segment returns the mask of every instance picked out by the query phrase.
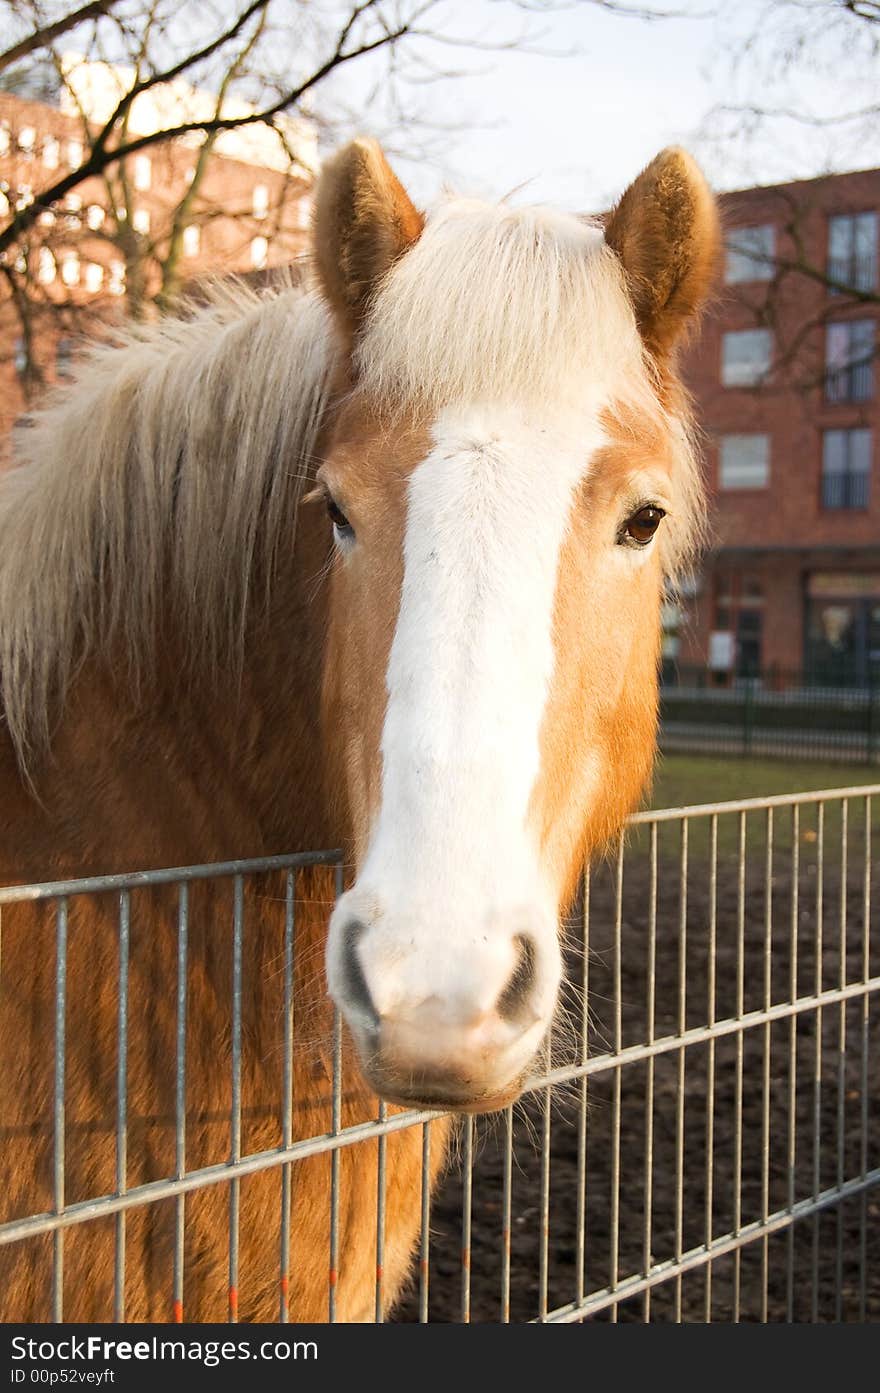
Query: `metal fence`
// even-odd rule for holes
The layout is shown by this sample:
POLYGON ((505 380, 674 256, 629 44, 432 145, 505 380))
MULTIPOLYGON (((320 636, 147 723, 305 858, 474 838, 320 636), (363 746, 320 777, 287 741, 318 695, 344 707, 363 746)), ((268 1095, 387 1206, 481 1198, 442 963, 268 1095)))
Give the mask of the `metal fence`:
POLYGON ((47 1212, 17 1215, 0 1226, 0 1244, 18 1244, 51 1234, 53 1280, 46 1316, 64 1317, 65 1236, 107 1218, 116 1224, 114 1315, 124 1319, 126 1216, 170 1200, 177 1206, 174 1257, 168 1274, 169 1318, 184 1302, 184 1199, 194 1191, 222 1187, 229 1194, 229 1289, 238 1290, 238 1186, 247 1176, 270 1169, 280 1176, 279 1317, 288 1318, 285 1296, 297 1219, 284 1178, 304 1158, 326 1155, 332 1179, 327 1220, 327 1317, 334 1319, 339 1235, 339 1158, 344 1147, 369 1148, 377 1173, 375 1318, 387 1317, 382 1281, 387 1142, 399 1129, 420 1128, 423 1162, 421 1230, 413 1291, 391 1316, 412 1320, 862 1320, 880 1317, 880 1110, 869 1061, 880 1058, 878 923, 872 908, 872 846, 877 846, 878 785, 638 814, 615 850, 585 878, 578 910, 566 929, 567 982, 558 1037, 521 1103, 494 1118, 462 1120, 454 1165, 433 1198, 426 1183, 434 1113, 380 1111, 372 1122, 344 1127, 339 1097, 344 1039, 337 1020, 333 1056, 333 1124, 329 1132, 294 1141, 291 1129, 296 872, 309 865, 335 866, 337 894, 343 885, 339 853, 332 852, 1 889, 0 906, 40 901, 55 918, 54 1201, 47 1212), (69 1028, 66 986, 72 909, 81 896, 118 896, 118 943, 115 1186, 70 1204, 65 1199, 65 1086, 69 1028), (133 895, 156 885, 177 887, 178 955, 167 989, 176 1001, 176 1165, 163 1179, 128 1185, 128 967, 133 895), (219 1164, 186 1169, 188 897, 195 881, 228 881, 232 888, 229 1157, 219 1164), (251 1153, 242 1146, 242 967, 247 885, 271 872, 284 878, 278 948, 284 1003, 278 1145, 251 1153))
POLYGON ((823 681, 817 676, 779 671, 732 679, 725 685, 715 685, 712 673, 702 669, 668 673, 660 692, 661 744, 666 750, 690 750, 745 755, 762 755, 828 759, 856 763, 880 763, 880 686, 864 684, 823 681))

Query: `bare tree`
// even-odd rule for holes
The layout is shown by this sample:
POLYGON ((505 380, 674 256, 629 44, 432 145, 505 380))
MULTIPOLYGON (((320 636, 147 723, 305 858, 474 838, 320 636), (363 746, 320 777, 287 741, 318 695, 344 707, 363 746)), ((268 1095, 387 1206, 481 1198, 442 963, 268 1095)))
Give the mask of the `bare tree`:
POLYGON ((105 15, 118 0, 93 0, 93 2, 62 14, 57 20, 42 25, 38 24, 17 41, 12 43, 6 50, 0 53, 0 72, 21 61, 34 52, 58 40, 87 21, 105 15))
MULTIPOLYGON (((697 135, 704 150, 730 176, 733 161, 746 182, 760 182, 750 159, 759 155, 762 175, 775 156, 778 168, 819 176, 836 170, 863 167, 880 153, 880 5, 875 0, 767 0, 750 10, 753 23, 743 28, 743 12, 731 7, 721 14, 724 86, 736 95, 709 110, 697 135)), ((822 389, 833 401, 836 374, 868 368, 880 348, 880 334, 870 329, 861 336, 854 334, 843 368, 828 353, 834 328, 857 318, 875 321, 880 300, 875 257, 838 256, 819 231, 827 213, 817 202, 818 186, 782 184, 770 194, 775 235, 772 247, 748 249, 758 271, 751 284, 728 286, 727 296, 738 301, 755 326, 772 329, 774 351, 770 377, 756 388, 761 392, 822 389)), ((736 248, 737 229, 729 231, 728 244, 736 248)))
POLYGON ((189 277, 183 241, 196 230, 240 221, 242 245, 258 231, 269 240, 289 231, 295 205, 312 174, 310 155, 299 138, 296 118, 305 118, 326 140, 333 134, 331 114, 375 128, 380 96, 388 119, 404 131, 407 151, 428 150, 429 136, 448 141, 450 128, 430 132, 412 117, 416 85, 455 78, 457 50, 482 50, 492 62, 506 49, 541 48, 542 18, 573 3, 641 20, 679 14, 675 8, 617 0, 514 0, 513 8, 487 0, 457 13, 439 0, 234 0, 112 0, 79 6, 54 0, 0 0, 0 90, 24 93, 54 89, 77 122, 82 159, 45 173, 44 183, 10 199, 8 215, 0 224, 0 302, 18 323, 19 380, 27 396, 42 386, 40 365, 32 349, 48 319, 61 334, 91 329, 102 304, 42 275, 47 258, 76 253, 78 245, 102 240, 108 257, 124 267, 122 306, 132 318, 172 305, 189 277), (251 203, 211 178, 230 137, 250 131, 271 143, 280 178, 272 179, 258 230, 251 203), (153 207, 149 227, 135 190, 137 158, 148 151, 158 170, 175 158, 175 183, 161 217, 153 207), (339 97, 342 78, 369 63, 376 89, 361 114, 339 97), (113 81, 96 102, 91 75, 96 66, 113 81), (83 198, 101 203, 100 224, 87 223, 83 198), (182 181, 180 149, 190 151, 182 181), (190 99, 168 101, 168 94, 183 91, 190 99))

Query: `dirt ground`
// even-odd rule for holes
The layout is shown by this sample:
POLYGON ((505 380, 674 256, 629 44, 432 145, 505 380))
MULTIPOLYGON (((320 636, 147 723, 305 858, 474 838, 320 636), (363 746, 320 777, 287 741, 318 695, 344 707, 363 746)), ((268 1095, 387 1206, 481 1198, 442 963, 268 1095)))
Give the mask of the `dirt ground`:
MULTIPOLYGON (((584 1156, 579 1156, 580 1083, 562 1085, 548 1106, 544 1089, 515 1110, 511 1196, 509 1317, 519 1322, 572 1303, 578 1291, 578 1197, 582 1190, 585 1221, 583 1292, 590 1294, 610 1285, 615 1257, 610 1238, 614 1208, 619 1211, 618 1282, 644 1272, 646 1205, 650 1205, 650 1254, 659 1263, 734 1230, 738 1191, 742 1227, 880 1165, 880 1094, 875 1081, 880 1052, 880 1004, 874 995, 827 1007, 800 1013, 717 1040, 667 1052, 620 1068, 618 1108, 613 1069, 588 1078, 584 1156), (542 1153, 549 1126, 549 1198, 546 1249, 546 1301, 542 1301, 542 1153), (738 1052, 742 1040, 741 1149, 738 1145, 738 1052), (653 1107, 645 1107, 653 1067, 653 1107), (619 1126, 619 1167, 613 1166, 619 1126)), ((746 832, 747 864, 740 891, 737 863, 739 824, 733 816, 719 821, 714 893, 709 825, 692 823, 687 872, 682 876, 678 828, 661 833, 658 856, 654 1012, 655 1038, 706 1025, 711 1007, 717 1021, 736 1015, 739 975, 745 1012, 792 1000, 793 957, 797 997, 816 991, 817 923, 822 922, 821 983, 826 989, 863 979, 866 969, 865 886, 880 846, 877 826, 866 858, 863 800, 852 805, 846 836, 847 875, 843 880, 840 814, 830 807, 821 838, 814 809, 804 809, 797 832, 797 877, 790 811, 777 815, 768 876, 765 814, 750 815, 746 832), (743 929, 742 971, 738 975, 740 903, 743 929), (711 969, 713 922, 716 947, 714 981, 711 969)), ((880 1187, 873 1188, 687 1274, 596 1313, 595 1320, 705 1320, 880 1320, 880 1187)), ((592 874, 589 921, 589 1054, 642 1043, 648 1029, 651 860, 644 832, 626 852, 620 902, 620 1014, 615 1013, 616 866, 607 863, 592 874)), ((506 1118, 479 1119, 474 1129, 469 1302, 469 1319, 493 1322, 502 1316, 503 1186, 506 1118)), ((432 1321, 459 1321, 463 1307, 463 1165, 454 1161, 432 1207, 429 1316, 432 1321)), ((556 1063, 580 1057, 579 992, 568 996, 572 1019, 556 1063)), ((582 929, 571 922, 568 979, 577 984, 583 975, 582 929)), ((877 893, 868 915, 871 972, 880 961, 877 893)), ((416 1285, 395 1319, 418 1320, 419 1292, 416 1285)))

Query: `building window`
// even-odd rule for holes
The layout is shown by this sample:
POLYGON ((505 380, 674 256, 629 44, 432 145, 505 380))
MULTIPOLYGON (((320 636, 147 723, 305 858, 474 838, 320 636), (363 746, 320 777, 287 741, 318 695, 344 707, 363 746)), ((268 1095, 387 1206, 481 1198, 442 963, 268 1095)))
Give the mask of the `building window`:
POLYGON ((61 278, 64 284, 70 287, 78 285, 80 278, 80 265, 78 256, 74 253, 69 253, 62 256, 61 267, 61 278))
POLYGON ((46 169, 53 170, 58 168, 60 161, 60 142, 53 136, 49 136, 44 139, 42 151, 42 156, 43 164, 46 169))
POLYGON ((771 335, 768 329, 757 329, 724 333, 722 337, 722 365, 721 378, 723 386, 738 387, 749 387, 762 384, 769 372, 771 355, 771 335))
POLYGON ((68 338, 60 338, 57 343, 56 354, 56 378, 61 379, 66 379, 70 377, 72 372, 73 348, 73 342, 68 338))
POLYGON ((826 509, 864 509, 868 506, 872 445, 872 432, 868 429, 859 428, 848 430, 827 430, 823 434, 822 503, 826 509))
POLYGON ((874 290, 877 284, 877 215, 873 211, 859 214, 833 216, 829 220, 828 274, 830 279, 844 286, 859 290, 874 290))
POLYGON ((105 210, 99 205, 93 204, 88 206, 86 214, 86 221, 89 228, 94 231, 99 230, 103 225, 105 218, 105 210))
POLYGON ((124 294, 125 290, 125 266, 123 261, 119 260, 113 260, 110 264, 110 274, 108 288, 111 294, 118 295, 124 294))
POLYGON ((255 269, 262 269, 266 267, 268 251, 268 239, 262 236, 259 236, 252 239, 251 246, 251 258, 252 264, 255 269))
POLYGON ((38 260, 38 278, 41 284, 50 284, 56 279, 56 265, 54 256, 52 252, 49 248, 44 246, 40 248, 38 260))
POLYGON ((826 330, 826 397, 829 402, 868 401, 873 395, 873 364, 875 337, 875 325, 873 320, 854 320, 828 323, 826 330))
POLYGON ((66 157, 68 165, 72 169, 78 168, 82 162, 83 152, 83 147, 81 141, 71 140, 67 142, 66 151, 66 157))
POLYGON ((721 436, 719 450, 719 488, 726 490, 738 490, 766 488, 769 482, 770 437, 765 434, 731 434, 721 436))
POLYGON ((190 224, 185 227, 183 231, 183 246, 184 254, 188 257, 193 257, 199 255, 200 245, 200 228, 196 225, 190 224))
POLYGON ((253 191, 253 198, 252 202, 254 219, 263 219, 268 215, 269 201, 269 190, 267 185, 263 184, 255 184, 253 191))
POLYGON ((36 141, 36 132, 34 128, 29 126, 25 126, 20 129, 18 136, 18 147, 20 152, 28 157, 32 156, 34 152, 36 141))
POLYGON ((772 224, 733 229, 727 234, 726 243, 725 280, 728 284, 771 280, 774 269, 775 243, 775 230, 772 224))
POLYGON ((104 273, 103 268, 99 263, 89 262, 85 266, 84 278, 87 290, 91 293, 96 294, 100 292, 103 282, 104 273))
POLYGON ((150 214, 148 210, 143 208, 138 208, 134 210, 132 217, 132 226, 136 232, 143 234, 149 233, 150 227, 150 214))
POLYGON ((135 155, 133 168, 134 170, 134 188, 140 191, 145 191, 149 189, 151 185, 151 164, 150 159, 145 154, 135 155))

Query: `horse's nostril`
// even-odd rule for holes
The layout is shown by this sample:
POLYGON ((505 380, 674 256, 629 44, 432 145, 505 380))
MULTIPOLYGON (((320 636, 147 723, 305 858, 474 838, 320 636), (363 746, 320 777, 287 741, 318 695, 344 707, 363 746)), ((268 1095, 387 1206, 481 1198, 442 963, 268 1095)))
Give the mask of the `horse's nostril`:
POLYGON ((365 926, 357 920, 351 920, 343 930, 344 938, 341 955, 342 983, 347 1016, 356 1016, 362 1026, 372 1031, 378 1030, 378 1015, 368 986, 358 951, 358 944, 365 930, 365 926))
POLYGON ((514 940, 517 950, 517 961, 512 974, 499 998, 496 1009, 501 1018, 512 1023, 520 1022, 533 1015, 529 1005, 535 976, 536 953, 533 941, 530 937, 520 934, 514 940))

